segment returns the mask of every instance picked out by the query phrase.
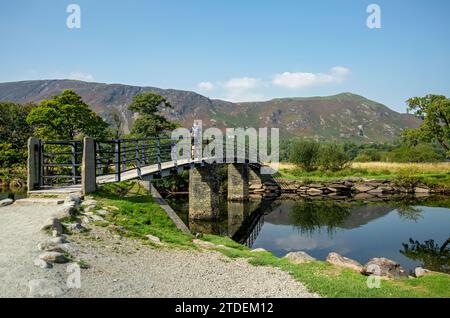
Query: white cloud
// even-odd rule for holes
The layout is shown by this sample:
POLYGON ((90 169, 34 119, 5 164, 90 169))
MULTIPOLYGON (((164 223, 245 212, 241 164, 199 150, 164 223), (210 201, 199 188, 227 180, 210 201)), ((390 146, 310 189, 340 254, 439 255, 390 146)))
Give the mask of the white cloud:
POLYGON ((343 81, 345 77, 350 71, 349 69, 341 66, 336 66, 331 69, 329 73, 320 73, 298 72, 290 73, 292 72, 286 72, 279 74, 275 74, 272 80, 272 84, 278 86, 290 88, 292 89, 309 87, 332 83, 339 83, 343 81))
POLYGON ((260 87, 262 83, 260 79, 249 77, 242 77, 240 78, 234 78, 229 80, 222 84, 226 91, 226 99, 233 102, 242 102, 259 100, 263 98, 262 94, 255 93, 254 90, 260 87))
POLYGON ((77 80, 84 81, 92 81, 94 80, 94 76, 92 74, 80 72, 81 71, 76 71, 68 74, 67 79, 77 80))
POLYGON ((214 90, 215 86, 213 83, 209 82, 199 82, 197 86, 200 90, 205 91, 210 91, 214 90))
POLYGON ((247 90, 252 89, 258 86, 260 81, 259 79, 248 77, 243 77, 241 78, 234 78, 224 83, 224 87, 231 90, 247 90))

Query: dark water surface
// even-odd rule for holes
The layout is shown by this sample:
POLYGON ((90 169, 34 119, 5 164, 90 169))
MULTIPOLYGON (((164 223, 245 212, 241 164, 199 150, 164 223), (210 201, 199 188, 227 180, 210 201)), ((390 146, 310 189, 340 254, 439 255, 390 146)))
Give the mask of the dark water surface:
POLYGON ((337 203, 331 200, 323 201, 296 199, 242 203, 229 203, 222 201, 220 219, 213 222, 195 222, 188 219, 187 198, 171 198, 167 200, 193 232, 198 232, 228 236, 252 248, 265 248, 280 257, 291 251, 303 251, 320 260, 324 260, 329 252, 335 252, 356 260, 363 264, 373 257, 385 257, 399 262, 402 266, 411 271, 418 266, 423 266, 429 269, 450 273, 450 198, 433 198, 419 201, 408 198, 400 201, 370 203, 354 202, 345 202, 337 203))

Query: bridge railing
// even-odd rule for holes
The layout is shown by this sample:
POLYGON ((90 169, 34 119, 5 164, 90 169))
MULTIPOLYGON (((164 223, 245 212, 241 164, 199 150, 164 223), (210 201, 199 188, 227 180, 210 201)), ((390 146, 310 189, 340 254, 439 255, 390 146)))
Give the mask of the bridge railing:
POLYGON ((115 175, 115 181, 121 181, 121 174, 125 173, 136 169, 138 177, 141 177, 143 167, 153 165, 157 165, 160 171, 162 163, 171 160, 172 140, 167 136, 158 136, 156 137, 133 139, 121 139, 102 141, 95 141, 96 176, 100 176, 115 175))

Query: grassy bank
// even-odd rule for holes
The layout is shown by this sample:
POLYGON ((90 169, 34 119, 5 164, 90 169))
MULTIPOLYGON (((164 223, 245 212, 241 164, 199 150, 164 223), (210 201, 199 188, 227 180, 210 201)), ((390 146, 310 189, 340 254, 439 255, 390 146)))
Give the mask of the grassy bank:
MULTIPOLYGON (((381 288, 369 289, 366 284, 367 278, 350 270, 340 268, 321 261, 298 265, 293 264, 284 259, 277 258, 268 252, 252 252, 246 247, 235 242, 230 239, 212 235, 205 235, 203 239, 218 245, 223 245, 227 248, 216 248, 222 253, 232 258, 242 257, 247 259, 253 265, 273 266, 289 273, 297 280, 306 285, 310 291, 328 297, 450 297, 450 275, 444 274, 435 274, 415 279, 408 279, 392 281, 381 281, 381 288)), ((193 236, 184 234, 178 230, 165 213, 144 189, 133 183, 121 183, 107 185, 101 188, 94 196, 100 206, 116 207, 111 214, 105 217, 107 223, 99 223, 100 226, 108 226, 122 235, 142 239, 144 243, 150 244, 145 235, 151 234, 159 237, 163 243, 172 248, 198 248, 192 242, 193 236)))
POLYGON ((378 179, 393 180, 406 177, 411 178, 416 178, 422 183, 434 187, 450 187, 450 162, 442 163, 396 163, 374 162, 366 163, 352 163, 349 167, 342 170, 334 172, 328 171, 314 171, 308 172, 296 167, 295 165, 287 163, 281 163, 279 169, 280 177, 293 180, 320 181, 331 181, 349 177, 357 177, 371 179, 378 179))

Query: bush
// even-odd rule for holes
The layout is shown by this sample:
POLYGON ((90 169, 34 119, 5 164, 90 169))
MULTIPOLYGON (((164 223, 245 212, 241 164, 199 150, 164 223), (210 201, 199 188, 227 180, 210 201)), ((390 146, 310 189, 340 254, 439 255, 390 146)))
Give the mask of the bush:
POLYGON ((409 146, 403 146, 393 150, 386 154, 385 153, 384 161, 393 162, 408 162, 412 163, 427 162, 436 162, 441 161, 445 159, 441 154, 437 153, 431 144, 419 144, 413 147, 409 146))
POLYGON ((26 158, 24 152, 24 150, 20 150, 13 148, 12 144, 5 143, 1 143, 0 146, 0 167, 6 168, 14 165, 18 163, 22 163, 25 162, 26 158))
POLYGON ((360 151, 356 158, 353 160, 356 162, 369 162, 380 161, 382 157, 382 152, 379 151, 375 149, 365 149, 361 151, 360 151))
POLYGON ((338 171, 343 169, 347 167, 350 161, 350 159, 346 152, 344 151, 343 147, 335 143, 329 143, 323 145, 320 150, 320 158, 319 160, 321 169, 331 171, 338 171))
POLYGON ((313 141, 301 140, 303 141, 298 141, 292 144, 290 154, 290 161, 295 164, 301 167, 307 171, 312 171, 316 169, 318 162, 320 150, 320 143, 313 141))

